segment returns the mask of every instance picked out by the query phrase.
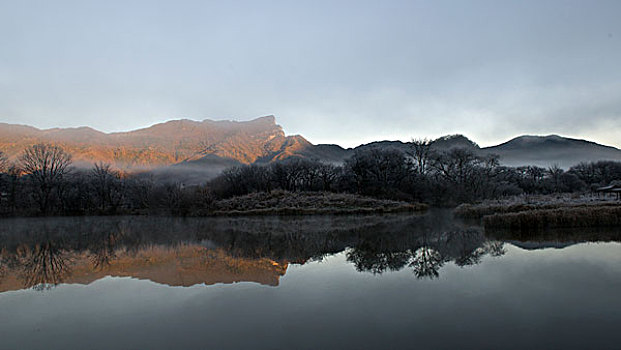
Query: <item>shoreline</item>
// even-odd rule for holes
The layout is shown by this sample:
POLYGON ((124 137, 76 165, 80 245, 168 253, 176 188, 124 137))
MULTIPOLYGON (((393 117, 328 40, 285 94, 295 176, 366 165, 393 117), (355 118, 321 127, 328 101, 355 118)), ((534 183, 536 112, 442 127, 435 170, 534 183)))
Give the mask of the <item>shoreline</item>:
POLYGON ((168 208, 164 207, 131 209, 121 208, 111 211, 57 214, 23 213, 16 215, 0 215, 0 218, 29 217, 113 216, 149 216, 160 217, 164 216, 183 217, 215 217, 228 216, 232 217, 255 216, 280 216, 345 215, 360 215, 426 212, 429 208, 428 204, 381 199, 359 195, 325 192, 289 192, 280 190, 268 193, 260 192, 215 201, 204 207, 188 207, 168 208))
POLYGON ((621 201, 596 198, 589 196, 570 198, 558 195, 550 195, 548 196, 538 196, 534 198, 514 198, 503 201, 490 201, 477 204, 462 204, 455 209, 455 216, 462 219, 478 221, 487 231, 494 230, 514 230, 518 231, 539 230, 562 228, 613 227, 621 227, 621 201))

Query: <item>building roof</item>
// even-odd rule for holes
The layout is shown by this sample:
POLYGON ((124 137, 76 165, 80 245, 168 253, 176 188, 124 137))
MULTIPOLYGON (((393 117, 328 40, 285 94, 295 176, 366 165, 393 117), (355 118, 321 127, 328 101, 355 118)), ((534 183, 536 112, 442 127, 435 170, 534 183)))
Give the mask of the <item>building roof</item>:
POLYGON ((596 191, 601 192, 617 192, 621 191, 621 186, 617 185, 608 185, 610 186, 605 186, 597 188, 596 191))

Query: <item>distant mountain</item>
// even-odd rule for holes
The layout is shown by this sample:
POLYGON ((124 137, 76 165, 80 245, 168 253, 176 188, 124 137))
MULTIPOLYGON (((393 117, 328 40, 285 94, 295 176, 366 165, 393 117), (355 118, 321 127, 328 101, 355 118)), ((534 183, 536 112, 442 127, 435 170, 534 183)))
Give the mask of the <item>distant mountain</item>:
POLYGON ((450 135, 441 137, 437 139, 432 142, 432 149, 436 151, 444 151, 456 148, 466 148, 472 150, 476 152, 480 149, 478 145, 474 142, 463 135, 455 134, 457 135, 450 135))
POLYGON ((485 154, 496 154, 500 157, 501 163, 511 166, 534 165, 545 167, 551 166, 555 164, 563 168, 568 168, 578 163, 583 162, 602 160, 608 160, 621 161, 621 150, 613 147, 607 146, 584 140, 567 138, 556 135, 551 135, 547 136, 521 136, 499 145, 490 147, 482 148, 481 152, 485 154))
POLYGON ((0 150, 5 152, 11 159, 16 159, 25 147, 38 143, 57 143, 74 156, 74 164, 89 166, 98 161, 106 162, 127 170, 150 169, 181 163, 196 161, 208 156, 207 160, 218 158, 245 164, 257 162, 267 162, 288 157, 312 145, 301 136, 286 136, 280 126, 276 124, 273 115, 245 122, 205 120, 201 122, 189 120, 175 120, 132 131, 106 134, 87 127, 75 128, 42 130, 27 126, 0 123, 0 150))
MULTIPOLYGON (((605 160, 621 161, 621 150, 614 147, 602 145, 589 141, 562 137, 557 135, 541 136, 521 136, 496 146, 482 148, 477 144, 463 135, 448 135, 432 141, 431 148, 437 152, 441 152, 456 148, 465 148, 480 156, 494 154, 499 156, 499 160, 502 165, 513 166, 536 165, 534 166, 548 167, 556 165, 566 169, 581 162, 605 160)), ((407 152, 412 144, 395 141, 382 141, 360 146, 353 150, 369 147, 397 148, 407 152)))
POLYGON ((311 145, 296 151, 293 156, 309 159, 315 159, 320 160, 326 162, 335 163, 339 163, 343 162, 346 158, 350 157, 352 153, 352 149, 345 149, 340 146, 332 144, 320 144, 316 145, 311 145))
MULTIPOLYGON (((562 137, 557 135, 543 136, 521 136, 499 145, 482 148, 477 144, 463 135, 448 135, 432 141, 431 145, 432 151, 441 152, 456 148, 465 148, 480 156, 494 154, 499 156, 499 160, 502 165, 513 166, 534 165, 544 167, 556 165, 566 169, 581 162, 605 160, 621 161, 621 150, 614 147, 602 145, 589 141, 562 137)), ((411 144, 398 141, 379 141, 359 146, 352 149, 342 149, 332 148, 331 160, 338 159, 343 160, 352 155, 355 151, 374 148, 389 149, 398 149, 405 152, 411 151, 411 144)))
MULTIPOLYGON (((431 149, 437 152, 441 152, 456 148, 466 148, 471 150, 477 154, 480 150, 478 145, 463 135, 448 135, 439 138, 431 142, 431 149)), ((375 148, 388 149, 396 149, 407 153, 412 151, 412 144, 408 142, 396 141, 377 141, 355 147, 356 148, 345 150, 349 151, 346 156, 350 156, 352 152, 375 148)))
MULTIPOLYGON (((28 126, 0 123, 0 149, 14 161, 26 147, 38 143, 53 143, 61 146, 72 155, 76 166, 91 167, 94 162, 105 162, 129 172, 146 171, 157 179, 171 179, 188 183, 198 183, 218 175, 223 169, 240 164, 262 164, 294 157, 336 163, 341 163, 356 152, 369 149, 396 149, 406 152, 410 151, 412 144, 399 141, 378 141, 346 149, 336 145, 314 145, 299 135, 287 136, 272 115, 244 122, 207 120, 201 121, 175 120, 128 132, 104 133, 87 127, 73 128, 58 128, 42 130, 28 126)), ((621 150, 589 141, 567 138, 555 135, 545 136, 521 136, 496 146, 482 148, 463 135, 449 135, 433 140, 431 146, 434 151, 441 152, 456 148, 466 148, 479 155, 498 154, 501 164, 512 166, 533 165, 548 167, 555 164, 565 168, 586 161, 609 160, 621 161, 621 150)))

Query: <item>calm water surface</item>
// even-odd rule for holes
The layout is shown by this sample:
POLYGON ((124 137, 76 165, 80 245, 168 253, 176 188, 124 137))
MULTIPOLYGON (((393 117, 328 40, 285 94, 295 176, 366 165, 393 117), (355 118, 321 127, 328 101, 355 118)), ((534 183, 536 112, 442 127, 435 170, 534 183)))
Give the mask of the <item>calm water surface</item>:
POLYGON ((368 349, 401 348, 440 349, 621 349, 621 256, 620 231, 600 232, 484 233, 481 229, 453 220, 448 212, 434 212, 421 216, 382 216, 287 218, 220 218, 190 219, 121 217, 20 219, 0 220, 0 349, 368 349))

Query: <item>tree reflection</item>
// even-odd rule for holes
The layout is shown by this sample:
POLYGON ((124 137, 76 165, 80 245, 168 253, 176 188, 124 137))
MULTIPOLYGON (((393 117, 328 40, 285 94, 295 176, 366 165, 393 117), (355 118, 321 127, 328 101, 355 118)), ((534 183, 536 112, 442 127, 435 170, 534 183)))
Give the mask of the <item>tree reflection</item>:
POLYGON ((369 271, 375 274, 380 274, 388 270, 394 271, 402 269, 409 262, 409 254, 406 252, 387 252, 375 251, 367 249, 352 249, 347 254, 347 260, 353 263, 358 271, 369 271))
POLYGON ((431 278, 431 279, 439 277, 439 270, 444 263, 444 259, 440 253, 434 249, 429 247, 421 247, 414 252, 409 266, 413 268, 415 276, 418 278, 431 278))
POLYGON ((490 255, 494 257, 499 257, 505 254, 506 254, 505 243, 501 241, 493 241, 492 240, 484 242, 483 249, 490 255))
POLYGON ((347 260, 354 264, 358 271, 366 271, 378 274, 390 271, 400 270, 407 266, 413 269, 414 275, 418 278, 428 278, 433 279, 439 277, 440 270, 447 262, 452 261, 459 267, 479 264, 485 255, 498 256, 505 254, 502 242, 489 242, 482 231, 473 228, 444 230, 436 221, 428 227, 412 226, 394 227, 382 232, 375 232, 371 235, 360 235, 357 243, 352 246, 347 254, 347 260), (433 229, 437 227, 441 229, 433 229))
POLYGON ((0 282, 1 284, 7 271, 7 270, 6 263, 7 265, 6 258, 6 254, 3 249, 0 248, 0 282))
POLYGON ((456 265, 462 267, 476 265, 480 263, 483 256, 487 254, 483 249, 479 248, 470 251, 464 251, 460 256, 456 257, 455 262, 456 265))
POLYGON ((117 258, 116 251, 119 241, 122 236, 120 232, 106 231, 94 236, 90 240, 89 245, 90 259, 92 264, 95 269, 102 269, 110 265, 112 261, 117 258))
POLYGON ((267 260, 284 267, 290 264, 302 264, 344 251, 347 259, 357 270, 379 274, 411 268, 417 278, 438 278, 443 266, 452 261, 459 266, 479 264, 485 255, 500 256, 505 253, 503 242, 488 240, 480 229, 461 226, 443 216, 431 215, 420 216, 406 215, 396 216, 384 215, 380 216, 350 217, 259 218, 196 218, 190 219, 129 217, 69 218, 51 218, 15 220, 0 236, 0 284, 9 279, 13 285, 21 283, 25 286, 52 286, 68 280, 74 268, 82 277, 108 271, 115 261, 122 258, 129 264, 133 262, 140 264, 167 249, 184 245, 200 246, 202 265, 205 269, 220 265, 224 258, 229 274, 239 273, 238 259, 245 260, 244 264, 254 260, 260 267, 267 260), (135 258, 144 255, 141 261, 135 258))
POLYGON ((481 231, 470 229, 454 231, 447 234, 447 245, 450 246, 451 254, 456 265, 461 267, 480 264, 482 257, 487 253, 481 249, 480 249, 485 239, 481 231))
POLYGON ((37 243, 33 247, 23 246, 18 251, 18 259, 23 268, 23 283, 25 287, 34 287, 37 289, 47 289, 60 283, 62 283, 65 277, 70 274, 70 270, 68 252, 62 248, 62 242, 59 242, 50 240, 45 242, 37 243))

